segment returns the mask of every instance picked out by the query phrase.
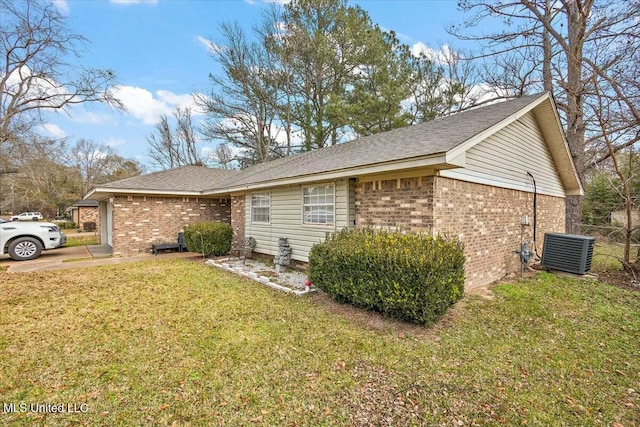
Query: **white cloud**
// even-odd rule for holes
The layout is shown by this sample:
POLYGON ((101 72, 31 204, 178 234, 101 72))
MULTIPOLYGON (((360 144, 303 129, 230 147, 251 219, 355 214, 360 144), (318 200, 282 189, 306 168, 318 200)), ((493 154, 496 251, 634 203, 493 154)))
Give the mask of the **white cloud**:
MULTIPOLYGON (((222 143, 219 143, 214 146, 205 146, 200 149, 200 153, 203 159, 207 159, 210 161, 217 162, 218 160, 217 148, 222 143)), ((232 159, 242 155, 244 150, 232 144, 226 144, 232 159)))
POLYGON ((485 83, 472 86, 469 92, 469 98, 474 99, 476 104, 481 103, 485 103, 492 99, 499 98, 490 103, 502 102, 503 101, 502 97, 508 98, 514 96, 514 93, 508 89, 491 86, 485 83))
POLYGON ((77 107, 75 108, 69 109, 68 113, 71 120, 77 123, 84 123, 98 125, 107 123, 112 119, 111 115, 104 113, 96 113, 87 111, 81 107, 77 107))
POLYGON ((115 95, 123 104, 129 113, 136 118, 141 120, 145 124, 154 124, 162 114, 169 114, 172 108, 160 100, 154 98, 152 93, 145 89, 131 86, 118 86, 115 90, 115 95))
POLYGON ((162 90, 158 90, 156 93, 159 99, 163 102, 167 104, 183 106, 189 106, 193 103, 193 98, 191 94, 176 94, 170 91, 162 90))
POLYGON ((411 53, 416 57, 423 55, 432 61, 439 64, 447 64, 457 60, 460 56, 459 54, 453 51, 449 45, 443 45, 438 49, 434 49, 427 45, 422 42, 418 42, 413 44, 411 48, 411 53))
POLYGON ((25 86, 28 88, 27 92, 20 95, 22 101, 27 102, 30 106, 35 105, 42 107, 56 107, 64 100, 69 99, 73 99, 73 95, 68 93, 65 87, 61 85, 52 78, 42 78, 35 75, 28 66, 21 66, 10 71, 9 77, 5 79, 4 92, 10 96, 15 94, 19 94, 23 91, 25 86))
POLYGON ((389 33, 393 32, 398 40, 402 41, 406 43, 413 41, 413 40, 409 35, 392 30, 384 26, 381 26, 380 29, 385 32, 389 33))
POLYGON ((69 12, 69 5, 67 1, 68 0, 51 0, 51 2, 61 13, 66 14, 69 12))
POLYGON ((51 123, 45 123, 40 126, 43 132, 46 134, 55 138, 63 138, 67 137, 67 135, 65 131, 61 129, 58 125, 51 123))
POLYGON ((200 36, 196 36, 196 41, 203 46, 204 46, 207 51, 212 54, 216 54, 220 53, 221 49, 221 47, 216 44, 212 41, 204 37, 200 36))
MULTIPOLYGON (((289 4, 292 1, 290 0, 261 0, 263 4, 264 3, 275 3, 283 5, 289 4)), ((254 5, 258 2, 255 0, 244 0, 246 4, 254 5)))
POLYGON ((193 116, 201 115, 202 111, 198 108, 192 95, 190 94, 176 94, 170 91, 162 90, 158 90, 155 95, 146 89, 132 86, 118 86, 114 92, 116 97, 123 103, 129 114, 140 120, 145 124, 150 125, 155 124, 159 119, 162 114, 169 115, 175 107, 187 107, 191 108, 193 116))
POLYGON ((104 143, 105 145, 113 148, 126 146, 127 142, 127 141, 121 138, 108 138, 104 143))
POLYGON ((147 4, 154 5, 158 3, 158 0, 110 0, 110 3, 117 4, 129 5, 130 4, 147 4))

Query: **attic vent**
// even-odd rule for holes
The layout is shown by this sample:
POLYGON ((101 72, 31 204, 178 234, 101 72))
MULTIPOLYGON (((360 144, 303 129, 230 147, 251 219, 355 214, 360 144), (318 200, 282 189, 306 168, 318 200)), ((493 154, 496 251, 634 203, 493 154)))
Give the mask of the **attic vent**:
POLYGON ((546 268, 582 275, 590 271, 593 252, 595 242, 595 238, 587 236, 557 233, 546 233, 544 237, 544 243, 542 259, 542 265, 546 268))

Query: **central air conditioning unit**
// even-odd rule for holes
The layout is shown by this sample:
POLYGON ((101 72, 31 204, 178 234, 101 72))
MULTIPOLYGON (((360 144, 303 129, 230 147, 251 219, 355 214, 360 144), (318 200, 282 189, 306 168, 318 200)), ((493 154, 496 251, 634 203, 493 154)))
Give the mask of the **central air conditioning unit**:
POLYGON ((588 236, 558 233, 546 233, 544 237, 544 243, 542 259, 542 264, 545 268, 567 272, 580 275, 586 274, 591 268, 591 264, 595 242, 595 238, 588 236))

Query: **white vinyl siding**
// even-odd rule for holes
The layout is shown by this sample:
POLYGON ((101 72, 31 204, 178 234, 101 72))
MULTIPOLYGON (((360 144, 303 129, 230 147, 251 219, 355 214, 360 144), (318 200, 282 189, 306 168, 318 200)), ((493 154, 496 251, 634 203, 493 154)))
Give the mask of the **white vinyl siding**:
MULTIPOLYGON (((286 237, 292 250, 292 259, 307 262, 310 249, 316 243, 324 241, 327 233, 343 229, 348 226, 349 203, 354 203, 348 196, 349 179, 340 181, 317 184, 319 186, 330 184, 334 185, 334 225, 304 225, 302 218, 303 203, 302 196, 302 187, 297 186, 273 188, 270 192, 271 198, 271 220, 269 224, 261 223, 254 223, 250 221, 251 209, 245 209, 245 236, 255 238, 257 243, 256 252, 272 255, 277 255, 279 237, 286 237)), ((250 206, 251 194, 246 194, 246 206, 250 206)))
POLYGON ((251 222, 268 223, 270 222, 270 212, 271 208, 270 206, 271 202, 269 193, 258 193, 251 195, 251 222))
POLYGON ((466 166, 462 168, 440 171, 441 176, 477 183, 525 191, 533 191, 532 182, 527 172, 531 173, 535 178, 538 192, 542 194, 565 197, 564 188, 543 138, 541 131, 531 112, 468 150, 466 154, 466 166))

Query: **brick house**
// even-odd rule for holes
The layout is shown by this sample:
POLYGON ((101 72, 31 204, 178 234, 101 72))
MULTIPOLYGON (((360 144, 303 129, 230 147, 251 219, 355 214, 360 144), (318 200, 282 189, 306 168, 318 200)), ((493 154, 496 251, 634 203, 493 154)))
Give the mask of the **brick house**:
POLYGON ((83 229, 85 228, 85 223, 92 222, 95 224, 95 229, 100 230, 99 202, 96 200, 80 200, 75 202, 71 207, 71 218, 78 228, 83 229))
MULTIPOLYGON (((353 141, 260 164, 241 171, 231 171, 189 166, 114 182, 92 189, 86 196, 100 200, 103 239, 113 246, 114 255, 128 255, 148 250, 155 241, 173 240, 181 228, 198 220, 221 220, 232 224, 236 243, 251 235, 257 242, 256 252, 275 255, 279 237, 286 237, 292 249, 292 259, 305 262, 312 245, 323 240, 327 233, 350 227, 374 227, 407 232, 445 233, 459 236, 465 244, 467 288, 489 283, 519 269, 519 259, 512 251, 519 249, 521 232, 531 241, 534 227, 521 228, 520 221, 523 214, 535 219, 537 237, 547 232, 563 232, 565 221, 565 196, 583 194, 551 95, 544 93, 493 104, 412 126, 357 139, 353 141), (537 203, 537 211, 533 212, 534 197, 537 203)), ((538 237, 537 246, 541 250, 542 238, 538 237)))

